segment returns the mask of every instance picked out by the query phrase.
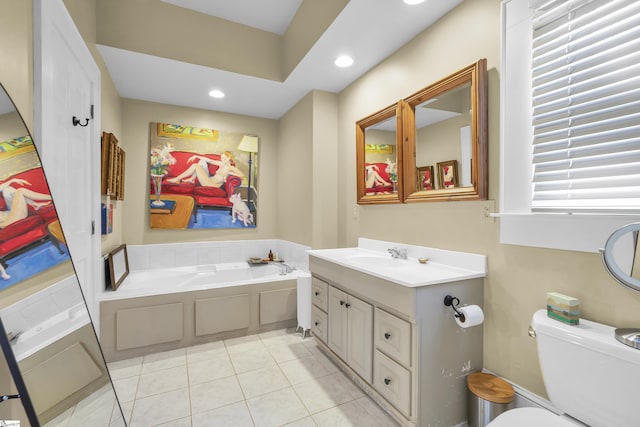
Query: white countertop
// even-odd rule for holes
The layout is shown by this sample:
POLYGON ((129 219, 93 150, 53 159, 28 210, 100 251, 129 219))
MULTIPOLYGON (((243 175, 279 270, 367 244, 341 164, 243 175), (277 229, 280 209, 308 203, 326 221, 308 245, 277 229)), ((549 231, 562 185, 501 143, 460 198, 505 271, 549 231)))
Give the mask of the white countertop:
POLYGON ((309 255, 327 261, 409 287, 417 287, 476 278, 485 277, 487 271, 486 256, 404 244, 360 238, 357 247, 348 248, 313 250, 308 251, 309 255), (390 248, 407 249, 407 260, 395 259, 386 251, 390 248), (428 262, 424 264, 419 263, 418 258, 427 258, 428 262))

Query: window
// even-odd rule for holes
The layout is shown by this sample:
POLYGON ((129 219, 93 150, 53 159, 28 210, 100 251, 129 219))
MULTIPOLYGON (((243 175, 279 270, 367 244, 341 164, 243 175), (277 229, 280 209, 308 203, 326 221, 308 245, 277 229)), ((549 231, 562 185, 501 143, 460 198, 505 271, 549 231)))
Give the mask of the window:
POLYGON ((501 102, 501 243, 595 252, 603 246, 608 235, 617 227, 640 219, 640 54, 640 3, 632 0, 507 0, 503 2, 501 102))

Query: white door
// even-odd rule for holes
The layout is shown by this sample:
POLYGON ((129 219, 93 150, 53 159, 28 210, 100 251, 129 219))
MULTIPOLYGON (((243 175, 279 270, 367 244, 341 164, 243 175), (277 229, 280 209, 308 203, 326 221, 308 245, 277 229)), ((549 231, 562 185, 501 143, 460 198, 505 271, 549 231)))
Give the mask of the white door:
POLYGON ((34 0, 34 54, 35 140, 78 278, 97 332, 99 328, 98 303, 101 266, 100 261, 100 237, 97 231, 100 226, 99 154, 100 150, 99 96, 100 72, 81 36, 61 0, 34 0), (73 116, 79 120, 79 124, 73 124, 73 116))

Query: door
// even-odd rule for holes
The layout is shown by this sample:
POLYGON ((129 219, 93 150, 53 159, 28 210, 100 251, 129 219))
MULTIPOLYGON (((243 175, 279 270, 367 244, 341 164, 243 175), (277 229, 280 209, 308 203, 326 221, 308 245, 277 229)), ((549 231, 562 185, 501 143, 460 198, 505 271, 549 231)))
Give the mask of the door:
POLYGON ((355 297, 350 295, 348 299, 347 308, 348 323, 347 340, 347 362, 349 366, 368 382, 372 383, 372 365, 373 343, 373 306, 355 297))
POLYGON ((349 295, 329 285, 328 320, 329 331, 328 334, 328 342, 329 348, 337 354, 342 360, 347 361, 347 311, 346 307, 348 296, 349 295))
POLYGON ((34 0, 34 72, 35 140, 64 233, 65 239, 95 327, 99 332, 98 291, 101 283, 100 246, 100 237, 96 230, 100 225, 99 155, 100 151, 99 94, 100 73, 86 45, 61 0, 34 0), (79 120, 79 124, 73 124, 73 116, 79 120))

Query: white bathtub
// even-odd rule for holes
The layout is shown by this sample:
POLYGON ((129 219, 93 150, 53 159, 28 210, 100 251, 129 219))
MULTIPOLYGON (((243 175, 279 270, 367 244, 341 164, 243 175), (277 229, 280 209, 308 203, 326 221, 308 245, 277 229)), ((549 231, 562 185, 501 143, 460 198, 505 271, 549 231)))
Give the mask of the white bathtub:
POLYGON ((84 302, 81 302, 49 318, 45 321, 33 327, 22 332, 12 343, 12 348, 18 362, 19 361, 33 354, 90 323, 90 319, 84 302))

